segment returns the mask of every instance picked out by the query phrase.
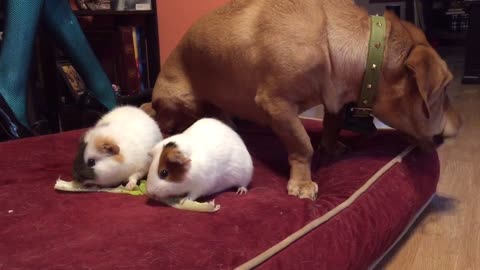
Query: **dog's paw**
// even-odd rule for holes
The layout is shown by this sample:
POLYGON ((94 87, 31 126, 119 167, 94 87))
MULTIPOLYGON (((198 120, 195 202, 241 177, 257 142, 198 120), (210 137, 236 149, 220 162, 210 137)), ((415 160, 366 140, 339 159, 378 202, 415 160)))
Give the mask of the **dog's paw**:
POLYGON ((336 141, 336 143, 332 145, 328 146, 321 146, 319 147, 321 151, 327 155, 330 159, 338 159, 348 151, 348 147, 346 145, 339 141, 336 141))
POLYGON ((305 198, 313 200, 315 200, 317 195, 318 189, 318 185, 314 182, 310 180, 305 180, 301 181, 295 180, 289 180, 287 187, 288 193, 290 195, 296 196, 302 199, 305 198))

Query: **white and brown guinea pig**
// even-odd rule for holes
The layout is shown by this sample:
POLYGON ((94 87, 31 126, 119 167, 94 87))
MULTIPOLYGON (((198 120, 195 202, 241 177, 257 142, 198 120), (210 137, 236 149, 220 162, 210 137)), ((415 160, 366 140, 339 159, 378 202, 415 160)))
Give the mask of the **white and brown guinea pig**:
POLYGON ((184 196, 188 199, 195 200, 200 197, 223 191, 234 187, 238 188, 238 193, 244 193, 252 177, 253 166, 251 157, 244 143, 238 134, 228 126, 218 120, 210 118, 203 118, 196 122, 181 134, 175 135, 160 142, 150 151, 153 158, 149 171, 146 186, 147 195, 154 199, 160 199, 172 196, 184 196))
POLYGON ((141 109, 131 106, 122 106, 114 109, 103 116, 92 129, 88 130, 81 140, 78 152, 73 164, 73 175, 74 179, 87 185, 95 185, 105 187, 112 187, 128 181, 126 188, 131 189, 135 186, 138 180, 146 175, 151 161, 149 151, 163 138, 159 128, 155 121, 141 109))

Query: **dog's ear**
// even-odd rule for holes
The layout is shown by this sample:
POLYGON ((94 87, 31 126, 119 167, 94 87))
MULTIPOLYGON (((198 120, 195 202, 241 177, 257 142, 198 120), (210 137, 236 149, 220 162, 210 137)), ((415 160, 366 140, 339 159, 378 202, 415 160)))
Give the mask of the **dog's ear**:
POLYGON ((415 80, 418 91, 423 100, 424 112, 427 118, 430 118, 431 109, 431 105, 433 102, 439 91, 443 91, 444 87, 451 81, 453 77, 446 64, 435 51, 431 47, 423 45, 416 45, 411 51, 405 63, 406 67, 414 78, 415 80))

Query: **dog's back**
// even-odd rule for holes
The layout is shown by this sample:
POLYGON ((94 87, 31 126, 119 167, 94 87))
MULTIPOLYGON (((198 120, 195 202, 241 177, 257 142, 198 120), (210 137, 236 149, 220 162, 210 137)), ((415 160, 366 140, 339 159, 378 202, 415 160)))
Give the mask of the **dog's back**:
MULTIPOLYGON (((240 117, 261 123, 268 123, 268 117, 256 104, 255 99, 259 85, 271 83, 280 84, 290 92, 294 92, 294 98, 290 93, 284 92, 285 99, 293 99, 301 105, 300 111, 323 102, 322 89, 328 88, 331 83, 328 35, 323 1, 310 0, 302 1, 252 0, 231 1, 233 2, 212 12, 201 19, 191 27, 167 60, 159 77, 154 94, 154 109, 158 112, 156 116, 162 119, 176 117, 166 112, 172 107, 176 107, 176 103, 188 104, 186 118, 193 117, 186 122, 193 123, 194 119, 206 114, 214 107, 240 117), (200 98, 203 103, 193 102, 186 97, 192 93, 200 98)), ((170 121, 158 119, 160 125, 170 121)), ((178 112, 184 108, 173 108, 178 112)), ((168 126, 161 129, 169 130, 168 126)))

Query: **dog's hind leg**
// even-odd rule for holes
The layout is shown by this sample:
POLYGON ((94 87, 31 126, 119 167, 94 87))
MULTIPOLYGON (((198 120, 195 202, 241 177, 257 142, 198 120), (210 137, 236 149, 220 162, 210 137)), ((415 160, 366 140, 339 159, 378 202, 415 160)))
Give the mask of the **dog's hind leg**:
POLYGON ((288 182, 287 189, 289 194, 303 198, 314 200, 318 191, 318 185, 311 180, 311 160, 313 153, 313 148, 311 144, 310 139, 303 125, 298 117, 298 107, 287 99, 271 93, 270 89, 260 89, 257 93, 255 101, 260 108, 262 108, 269 117, 271 127, 276 134, 282 141, 286 147, 288 152, 288 158, 290 166, 290 178, 288 182))

